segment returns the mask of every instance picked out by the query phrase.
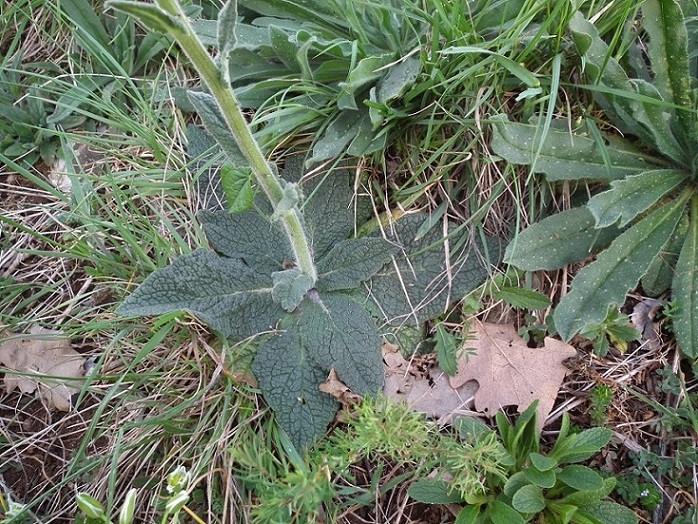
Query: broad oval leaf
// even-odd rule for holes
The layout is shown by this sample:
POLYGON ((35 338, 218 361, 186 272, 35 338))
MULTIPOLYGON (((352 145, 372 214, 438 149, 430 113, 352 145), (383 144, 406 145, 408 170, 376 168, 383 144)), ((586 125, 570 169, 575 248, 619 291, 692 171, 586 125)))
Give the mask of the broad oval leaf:
POLYGON ((532 464, 537 469, 541 471, 545 471, 550 470, 558 465, 558 461, 553 458, 548 457, 536 452, 532 452, 529 457, 532 464))
POLYGON ((564 467, 557 475, 557 479, 569 486, 577 490, 584 491, 593 491, 603 489, 604 483, 602 477, 592 469, 585 466, 575 464, 564 467))
POLYGON ((339 405, 331 396, 320 391, 318 386, 326 380, 327 370, 318 366, 308 357, 307 349, 302 342, 298 326, 294 324, 278 336, 272 338, 259 348, 254 360, 252 367, 266 401, 274 411, 277 421, 287 433, 295 447, 300 450, 310 447, 325 431, 334 416, 339 405))
POLYGON ((681 185, 685 180, 686 174, 678 170, 666 169, 650 171, 627 177, 626 179, 612 182, 610 189, 591 198, 587 204, 587 206, 596 219, 596 228, 602 228, 612 225, 619 221, 619 226, 623 227, 644 211, 648 209, 667 194, 681 185))
POLYGON ((257 272, 238 260, 221 257, 209 250, 199 249, 177 259, 169 266, 155 271, 127 298, 117 310, 119 314, 134 316, 157 315, 178 311, 187 310, 226 336, 238 339, 250 337, 274 328, 284 312, 272 299, 271 277, 257 272))
POLYGON ((538 486, 530 484, 522 487, 515 493, 512 499, 512 505, 518 512, 525 513, 540 513, 545 507, 545 500, 543 496, 542 489, 538 486))
POLYGON ((488 510, 487 512, 491 520, 495 524, 525 524, 525 521, 521 515, 515 509, 503 502, 498 500, 493 500, 488 506, 488 510))
POLYGON ((523 470, 524 475, 527 481, 542 488, 551 488, 555 485, 556 479, 555 471, 551 470, 541 471, 531 465, 523 470))
POLYGON ((516 237, 507 247, 504 258, 505 262, 527 271, 559 269, 571 263, 577 262, 587 257, 595 251, 606 247, 621 232, 615 226, 599 230, 594 228, 595 221, 591 212, 585 206, 564 211, 548 217, 530 226, 516 237))
POLYGON ((682 197, 676 201, 663 205, 632 227, 617 237, 608 249, 601 253, 594 262, 583 268, 574 278, 571 291, 561 300, 554 314, 555 326, 563 340, 569 341, 575 333, 587 326, 602 322, 606 317, 610 304, 623 304, 627 292, 635 287, 648 268, 654 258, 670 237, 684 211, 686 199, 682 197))
POLYGON ((679 347, 684 354, 690 358, 694 359, 698 358, 698 195, 694 195, 692 199, 689 230, 679 256, 672 285, 672 298, 676 304, 677 311, 673 319, 673 327, 679 347))

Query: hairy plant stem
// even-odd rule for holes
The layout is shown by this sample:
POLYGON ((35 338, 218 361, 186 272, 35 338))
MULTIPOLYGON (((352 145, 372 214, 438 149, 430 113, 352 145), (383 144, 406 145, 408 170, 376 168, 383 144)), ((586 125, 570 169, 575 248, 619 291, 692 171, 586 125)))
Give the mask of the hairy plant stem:
POLYGON ((231 87, 206 49, 195 33, 180 5, 177 0, 156 0, 159 7, 177 19, 181 24, 170 32, 201 76, 202 80, 216 100, 224 118, 242 153, 248 162, 257 182, 270 201, 277 217, 281 222, 291 245, 298 268, 314 282, 318 279, 314 261, 300 211, 296 205, 291 210, 280 210, 279 206, 284 196, 284 188, 281 181, 267 161, 245 120, 239 103, 231 87))

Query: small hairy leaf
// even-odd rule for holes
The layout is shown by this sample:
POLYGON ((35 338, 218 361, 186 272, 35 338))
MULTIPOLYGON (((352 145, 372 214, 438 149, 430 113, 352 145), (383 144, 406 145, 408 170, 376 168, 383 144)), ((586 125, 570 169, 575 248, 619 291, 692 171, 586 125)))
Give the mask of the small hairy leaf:
POLYGON ((548 217, 530 226, 522 232, 510 243, 505 252, 504 261, 521 269, 529 271, 559 269, 571 263, 577 262, 589 256, 595 251, 606 247, 621 232, 615 227, 598 230, 594 227, 595 221, 592 213, 585 206, 564 211, 548 217))
POLYGON ((250 169, 233 167, 229 164, 224 164, 220 170, 221 183, 226 199, 228 213, 237 213, 248 210, 253 206, 254 200, 254 191, 252 185, 252 173, 250 169))
POLYGON ((206 93, 195 91, 189 91, 188 95, 190 100, 196 109, 203 122, 206 129, 216 140, 223 150, 231 164, 237 167, 247 166, 248 165, 231 131, 220 112, 220 110, 214 97, 206 93))
POLYGON ((601 253, 594 262, 583 268, 574 278, 571 291, 561 300, 554 314, 555 326, 563 340, 570 340, 575 333, 587 326, 602 322, 606 316, 610 305, 623 303, 627 292, 636 286, 640 278, 644 275, 653 259, 672 234, 684 210, 686 199, 680 199, 660 207, 628 230, 617 237, 608 249, 601 253))
POLYGON ((556 479, 555 472, 551 470, 541 471, 533 466, 529 466, 523 470, 524 475, 527 481, 537 486, 544 488, 551 488, 555 485, 556 479))
POLYGON ((381 350, 381 337, 370 314, 360 305, 348 296, 337 294, 330 294, 323 297, 321 302, 306 299, 302 304, 298 323, 303 343, 307 350, 309 358, 317 365, 327 370, 334 368, 342 381, 358 394, 374 394, 382 388, 384 376, 381 350))
POLYGON ((543 496, 542 489, 538 486, 530 484, 522 487, 515 493, 512 499, 512 506, 518 511, 522 513, 540 513, 545 507, 545 500, 543 496))
POLYGON ((606 428, 591 428, 580 433, 568 436, 566 439, 558 441, 549 456, 562 464, 567 463, 574 463, 584 461, 596 454, 607 445, 612 436, 612 432, 606 428))
POLYGON ((335 245, 318 263, 318 286, 320 290, 331 291, 357 288, 360 283, 369 279, 398 251, 398 247, 381 238, 365 237, 364 238, 343 240, 335 245))
POLYGON ((283 231, 273 222, 263 216, 255 210, 251 210, 232 215, 225 211, 212 212, 208 211, 200 211, 197 216, 200 221, 212 247, 224 256, 241 260, 247 265, 262 273, 270 274, 275 271, 280 271, 283 267, 284 260, 293 260, 293 252, 283 231))
POLYGON ((557 479, 569 486, 577 490, 584 491, 594 491, 603 489, 603 478, 596 472, 589 467, 574 464, 564 467, 557 475, 557 479))
POLYGON ((289 269, 272 273, 273 288, 272 291, 272 297, 275 302, 279 303, 284 310, 291 312, 296 309, 303 299, 306 293, 310 290, 313 285, 312 279, 306 275, 298 268, 294 267, 289 269))
POLYGON ((698 358, 698 196, 694 195, 692 199, 689 230, 679 256, 672 285, 672 297, 677 307, 677 311, 673 319, 673 327, 679 347, 685 355, 693 359, 698 358))
POLYGON ((681 171, 669 169, 662 169, 642 173, 637 175, 629 176, 623 180, 611 182, 611 189, 595 196, 590 199, 587 206, 596 219, 596 228, 603 228, 614 224, 620 220, 619 226, 623 227, 633 220, 638 215, 649 208, 670 192, 675 189, 684 182, 686 175, 681 171))
MULTIPOLYGON (((137 1, 123 0, 108 0, 106 7, 110 7, 131 15, 137 19, 150 29, 157 32, 165 34, 177 34, 181 32, 181 22, 159 7, 155 5, 137 1)), ((108 50, 111 46, 106 47, 108 50)))
POLYGON ((421 71, 421 59, 412 57, 402 61, 392 66, 378 84, 377 89, 377 101, 383 105, 401 96, 414 82, 421 71))
POLYGON ((285 312, 271 299, 271 277, 257 272, 238 260, 223 257, 204 249, 199 249, 174 261, 172 265, 153 272, 122 304, 117 310, 120 314, 134 316, 157 315, 184 310, 188 310, 215 329, 230 337, 243 339, 272 329, 285 312))
POLYGON ((452 504, 461 502, 462 500, 456 491, 451 492, 449 483, 445 481, 437 479, 423 479, 412 483, 408 489, 408 495, 417 501, 429 504, 452 504))
POLYGON ((460 341, 441 324, 437 324, 435 330, 434 338, 436 343, 434 349, 437 356, 437 362, 439 366, 447 375, 452 376, 456 374, 458 369, 457 355, 460 349, 460 341))
POLYGON ((338 405, 331 396, 320 391, 318 386, 327 379, 327 370, 319 367, 310 360, 297 325, 292 325, 280 335, 272 338, 259 349, 252 366, 266 401, 274 411, 276 419, 289 436, 295 448, 304 449, 312 445, 319 436, 323 434, 335 415, 338 405))
MULTIPOLYGON (((393 324, 418 324, 444 312, 451 300, 459 300, 467 293, 479 285, 488 276, 487 255, 481 247, 468 238, 467 232, 462 232, 447 239, 443 237, 441 229, 431 231, 418 240, 414 240, 426 216, 419 214, 403 216, 395 224, 388 239, 403 247, 403 253, 397 255, 369 281, 368 286, 370 295, 387 321, 393 324)), ((489 263, 496 265, 499 260, 498 243, 491 239, 489 263)))
POLYGON ((492 147, 495 152, 509 162, 516 164, 535 164, 534 171, 547 174, 548 181, 590 179, 613 180, 647 170, 648 166, 643 154, 623 142, 623 150, 620 142, 611 143, 607 146, 589 138, 551 128, 545 137, 542 136, 541 126, 510 122, 504 116, 493 121, 493 130, 492 147))
POLYGON ((529 456, 531 463, 534 467, 540 471, 547 471, 552 469, 558 465, 558 461, 552 458, 548 457, 536 452, 532 452, 529 456))
POLYGON ((217 23, 217 38, 218 50, 221 54, 224 60, 227 60, 229 54, 235 48, 237 41, 236 33, 237 19, 237 0, 227 0, 219 12, 217 23))

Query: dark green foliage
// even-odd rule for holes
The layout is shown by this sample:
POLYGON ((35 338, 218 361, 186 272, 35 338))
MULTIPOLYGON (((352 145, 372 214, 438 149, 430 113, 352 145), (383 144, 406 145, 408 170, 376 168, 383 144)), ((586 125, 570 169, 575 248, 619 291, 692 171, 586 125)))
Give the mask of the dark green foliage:
POLYGON ((695 84, 695 57, 698 41, 687 36, 691 18, 682 13, 682 8, 691 9, 690 4, 669 0, 648 0, 642 4, 640 23, 643 46, 648 37, 648 61, 618 62, 592 24, 577 12, 570 22, 570 31, 599 104, 604 108, 607 117, 628 137, 635 136, 641 148, 657 152, 651 156, 611 135, 602 136, 593 124, 587 125, 587 135, 558 131, 554 121, 551 127, 507 122, 504 118, 494 123, 494 150, 511 163, 532 164, 536 172, 544 173, 549 180, 591 180, 611 182, 607 190, 594 195, 585 206, 552 216, 522 232, 507 248, 506 261, 526 270, 553 269, 578 261, 599 250, 596 260, 582 269, 573 280, 571 291, 565 295, 554 312, 555 328, 565 340, 603 322, 610 308, 621 306, 627 293, 640 283, 654 296, 671 286, 676 312, 673 323, 678 345, 691 360, 698 357, 698 208, 695 159, 698 152, 698 117, 695 84))
POLYGON ((489 441, 497 443, 502 451, 496 460, 499 467, 483 471, 470 469, 448 458, 448 452, 443 452, 442 466, 452 479, 451 481, 431 480, 419 480, 411 485, 408 492, 415 499, 429 503, 452 503, 455 495, 465 504, 459 514, 456 522, 491 524, 537 521, 544 522, 564 522, 578 524, 631 524, 639 522, 633 512, 607 498, 615 485, 615 478, 604 479, 595 470, 577 463, 587 460, 598 453, 610 441, 611 431, 603 428, 594 428, 578 433, 570 433, 569 418, 565 412, 559 435, 552 450, 546 455, 540 453, 539 444, 540 435, 534 402, 512 425, 501 412, 497 414, 498 435, 476 419, 461 419, 457 425, 465 448, 480 449, 480 468, 483 464, 482 453, 489 441), (474 474, 480 474, 481 483, 463 480, 474 474))

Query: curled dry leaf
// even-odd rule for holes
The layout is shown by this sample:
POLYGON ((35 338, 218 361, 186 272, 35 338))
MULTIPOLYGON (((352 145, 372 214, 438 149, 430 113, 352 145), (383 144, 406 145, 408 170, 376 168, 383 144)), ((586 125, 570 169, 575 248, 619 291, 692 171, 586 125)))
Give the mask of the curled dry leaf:
POLYGON ((472 338, 465 343, 464 355, 473 347, 477 354, 459 358, 457 375, 450 378, 450 385, 454 388, 458 388, 470 381, 477 381, 479 388, 475 396, 475 409, 492 417, 496 411, 505 406, 515 405, 521 413, 535 400, 539 400, 538 413, 540 426, 544 424, 553 406, 561 384, 569 370, 563 365, 563 361, 576 355, 576 350, 568 344, 546 336, 543 348, 529 348, 526 343, 518 334, 513 326, 478 322, 474 321, 472 328, 472 338))
POLYGON ((10 392, 17 388, 24 393, 33 393, 38 389, 47 404, 61 411, 69 411, 71 407, 71 396, 79 391, 66 382, 76 383, 71 378, 79 378, 84 376, 84 358, 72 348, 68 339, 61 336, 59 332, 33 326, 26 335, 17 335, 5 332, 2 337, 5 341, 0 346, 0 364, 6 367, 4 381, 7 391, 10 392))
POLYGON ((660 322, 656 319, 665 302, 652 298, 645 298, 636 304, 630 317, 633 326, 641 335, 640 343, 647 351, 651 352, 659 350, 662 346, 660 322))

